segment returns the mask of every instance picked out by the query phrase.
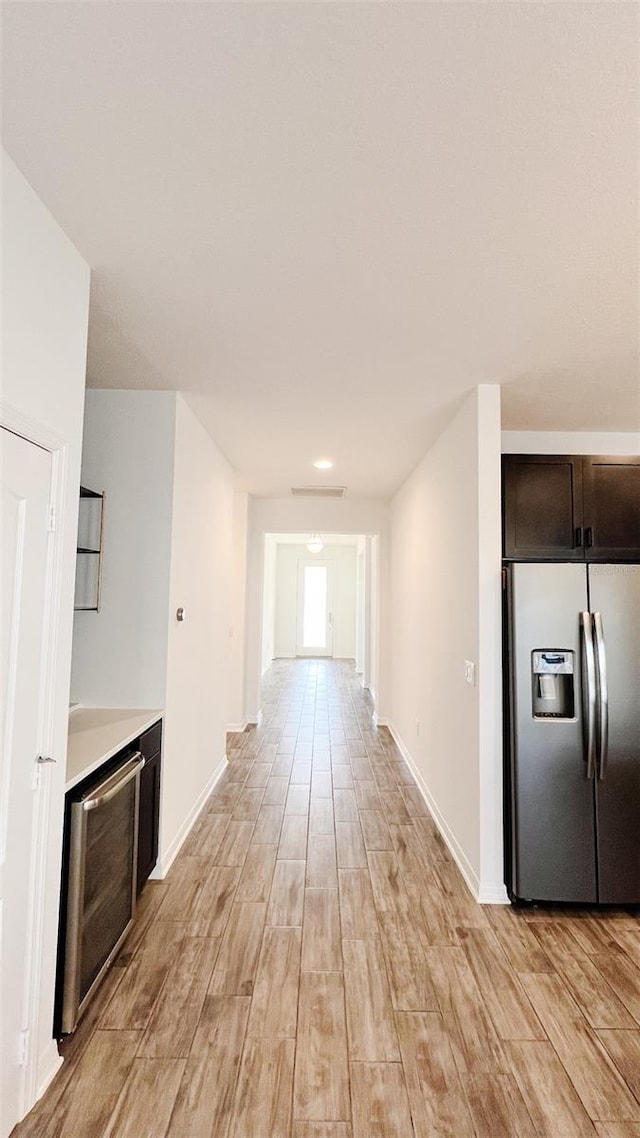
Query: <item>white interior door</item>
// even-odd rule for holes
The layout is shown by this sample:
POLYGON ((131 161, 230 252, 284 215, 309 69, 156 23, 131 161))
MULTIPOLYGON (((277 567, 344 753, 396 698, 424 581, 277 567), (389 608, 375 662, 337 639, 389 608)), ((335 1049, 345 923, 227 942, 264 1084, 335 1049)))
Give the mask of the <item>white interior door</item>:
POLYGON ((333 593, 332 562, 314 559, 300 561, 298 588, 297 654, 303 656, 333 656, 333 622, 332 599, 333 593))
POLYGON ((51 472, 51 454, 2 428, 0 432, 2 551, 1 555, 0 678, 0 963, 1 1084, 0 1137, 6 1137, 20 1117, 27 1032, 29 1027, 28 988, 30 925, 32 914, 32 849, 36 763, 41 727, 42 666, 51 472))

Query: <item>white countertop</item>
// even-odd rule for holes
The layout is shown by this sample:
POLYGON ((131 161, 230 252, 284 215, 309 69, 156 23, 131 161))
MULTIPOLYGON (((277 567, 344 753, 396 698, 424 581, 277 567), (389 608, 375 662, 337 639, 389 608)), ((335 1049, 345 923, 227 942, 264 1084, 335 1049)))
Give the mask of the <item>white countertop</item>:
POLYGON ((65 790, 70 789, 162 717, 162 709, 111 709, 78 707, 70 712, 65 790))

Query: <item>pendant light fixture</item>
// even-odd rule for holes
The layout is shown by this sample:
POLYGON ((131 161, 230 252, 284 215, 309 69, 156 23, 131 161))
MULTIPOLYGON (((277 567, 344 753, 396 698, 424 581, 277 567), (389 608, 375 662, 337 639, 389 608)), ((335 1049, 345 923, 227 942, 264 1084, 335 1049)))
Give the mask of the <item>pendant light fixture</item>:
POLYGON ((324 547, 324 543, 319 534, 312 534, 305 547, 312 553, 320 553, 324 547))

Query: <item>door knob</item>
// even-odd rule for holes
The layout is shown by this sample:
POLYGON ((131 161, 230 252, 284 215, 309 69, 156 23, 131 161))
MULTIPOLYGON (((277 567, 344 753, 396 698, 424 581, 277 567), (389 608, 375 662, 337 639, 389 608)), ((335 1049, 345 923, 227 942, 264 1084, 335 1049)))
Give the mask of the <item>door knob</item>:
POLYGON ((48 756, 38 755, 36 758, 36 762, 41 765, 46 764, 56 763, 56 759, 52 757, 48 756))

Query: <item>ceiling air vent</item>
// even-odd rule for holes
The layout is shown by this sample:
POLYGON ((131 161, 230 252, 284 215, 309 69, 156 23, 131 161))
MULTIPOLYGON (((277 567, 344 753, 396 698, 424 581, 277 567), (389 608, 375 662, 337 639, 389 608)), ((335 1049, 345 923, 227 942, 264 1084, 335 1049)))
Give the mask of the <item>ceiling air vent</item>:
POLYGON ((321 497, 326 498, 343 498, 346 492, 346 487, 342 486, 307 486, 305 487, 292 487, 291 492, 292 496, 297 496, 317 498, 321 497))

